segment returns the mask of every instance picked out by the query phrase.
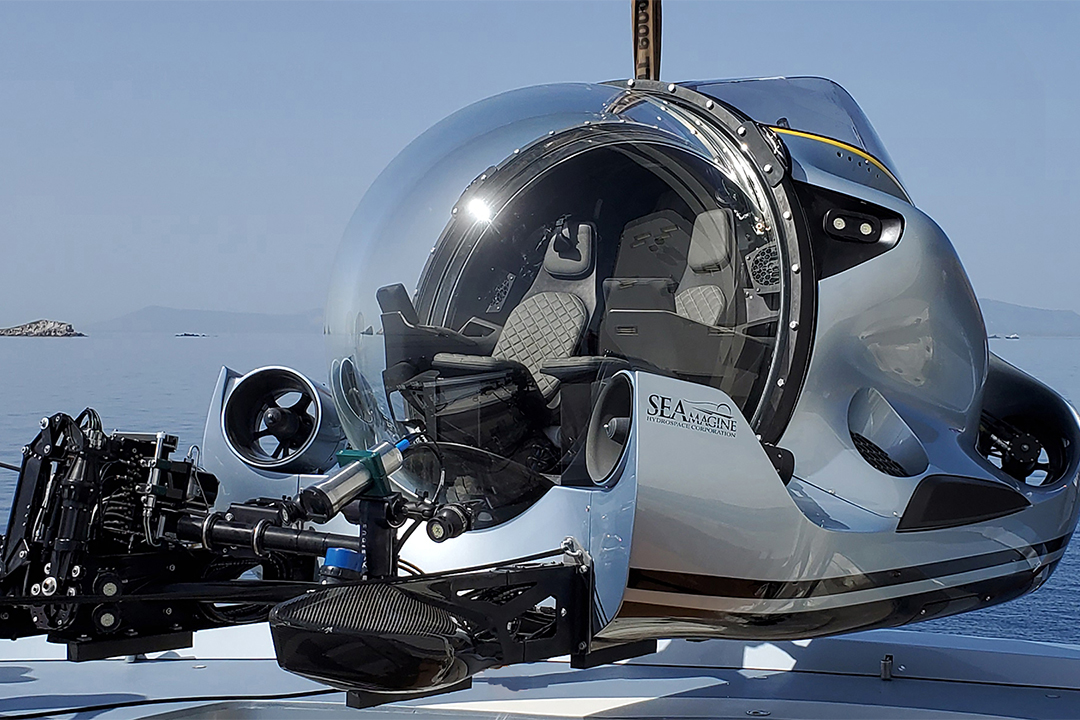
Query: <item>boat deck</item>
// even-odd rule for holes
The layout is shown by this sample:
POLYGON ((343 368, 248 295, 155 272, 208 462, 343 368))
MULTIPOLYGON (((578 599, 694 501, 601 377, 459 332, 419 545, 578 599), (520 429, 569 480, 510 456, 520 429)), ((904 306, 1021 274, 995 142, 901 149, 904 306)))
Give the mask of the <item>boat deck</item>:
POLYGON ((588 670, 573 670, 565 659, 486 671, 476 678, 470 690, 362 710, 347 708, 344 695, 279 669, 265 624, 200 633, 192 649, 152 655, 135 663, 117 659, 75 664, 64 661, 64 648, 34 638, 0 646, 0 717, 225 719, 302 718, 394 719, 417 714, 433 718, 485 717, 724 718, 1080 718, 1080 646, 949 636, 910 631, 874 631, 842 637, 797 642, 663 641, 655 654, 588 670), (892 681, 881 680, 883 658, 892 655, 892 681))

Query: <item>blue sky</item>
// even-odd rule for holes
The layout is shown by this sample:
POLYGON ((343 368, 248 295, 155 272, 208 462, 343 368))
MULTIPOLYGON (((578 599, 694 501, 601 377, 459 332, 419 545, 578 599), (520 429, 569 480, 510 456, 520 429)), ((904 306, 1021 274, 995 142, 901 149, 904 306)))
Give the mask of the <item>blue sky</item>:
MULTIPOLYGON (((331 263, 345 225, 368 184, 401 148, 430 125, 469 102, 512 88, 545 82, 619 79, 632 73, 629 2, 351 3, 0 3, 0 327, 46 316, 78 323, 106 319, 147 305, 275 312, 321 307, 331 263)), ((1080 3, 702 3, 669 1, 664 5, 664 80, 809 74, 827 76, 843 84, 862 106, 882 137, 916 201, 953 239, 979 295, 1028 305, 1079 310, 1080 208, 1080 141, 1074 126, 1080 110, 1080 3)))

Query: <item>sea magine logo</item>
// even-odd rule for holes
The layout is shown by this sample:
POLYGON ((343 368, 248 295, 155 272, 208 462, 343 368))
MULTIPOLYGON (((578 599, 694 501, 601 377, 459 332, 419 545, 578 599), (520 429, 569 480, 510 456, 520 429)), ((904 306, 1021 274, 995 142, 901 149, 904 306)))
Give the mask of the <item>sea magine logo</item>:
POLYGON ((651 394, 648 398, 648 407, 646 413, 647 421, 729 437, 735 437, 737 430, 737 421, 730 406, 724 402, 693 401, 682 398, 675 398, 658 394, 651 394))

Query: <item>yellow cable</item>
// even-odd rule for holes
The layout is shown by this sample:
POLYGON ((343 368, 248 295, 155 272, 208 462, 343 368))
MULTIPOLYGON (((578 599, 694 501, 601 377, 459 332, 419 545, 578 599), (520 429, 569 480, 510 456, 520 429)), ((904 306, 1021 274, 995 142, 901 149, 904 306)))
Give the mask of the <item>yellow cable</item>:
POLYGON ((902 185, 896 177, 878 160, 864 151, 858 148, 838 140, 810 133, 774 126, 769 126, 772 130, 778 133, 796 136, 818 141, 840 148, 858 156, 872 164, 888 176, 894 182, 903 189, 902 185))

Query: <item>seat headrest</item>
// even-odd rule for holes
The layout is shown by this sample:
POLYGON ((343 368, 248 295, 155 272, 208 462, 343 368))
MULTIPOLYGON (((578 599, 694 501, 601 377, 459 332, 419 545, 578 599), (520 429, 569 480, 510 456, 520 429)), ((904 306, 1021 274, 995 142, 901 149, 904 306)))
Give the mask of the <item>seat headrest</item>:
POLYGON ((696 273, 708 273, 718 271, 728 264, 734 242, 734 213, 729 209, 721 208, 699 214, 695 219, 688 252, 687 265, 696 273))
POLYGON ((674 210, 664 209, 631 221, 625 225, 620 240, 619 252, 614 275, 621 277, 657 277, 665 275, 676 281, 680 279, 685 267, 690 238, 691 226, 687 219, 674 210))
POLYGON ((590 223, 571 222, 557 224, 545 254, 543 265, 545 271, 554 278, 564 280, 575 280, 587 277, 593 268, 595 237, 595 227, 590 223))

